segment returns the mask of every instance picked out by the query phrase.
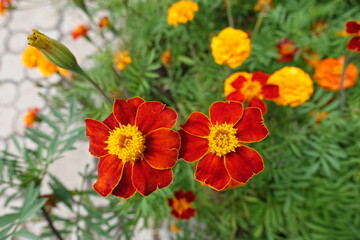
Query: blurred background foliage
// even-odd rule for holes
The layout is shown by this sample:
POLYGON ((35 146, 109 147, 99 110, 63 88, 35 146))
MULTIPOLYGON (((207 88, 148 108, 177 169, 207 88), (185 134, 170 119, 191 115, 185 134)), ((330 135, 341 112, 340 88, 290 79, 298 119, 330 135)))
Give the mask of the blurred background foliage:
MULTIPOLYGON (((10 189, 16 189, 16 193, 9 195, 5 205, 11 205, 12 200, 23 195, 24 203, 22 207, 14 207, 12 213, 0 217, 0 239, 12 236, 20 236, 31 239, 40 239, 55 235, 51 225, 44 226, 40 236, 35 235, 22 224, 27 221, 51 221, 65 240, 73 233, 79 239, 131 239, 140 219, 144 221, 144 227, 158 228, 174 223, 180 228, 180 232, 170 234, 173 239, 283 239, 301 240, 360 239, 360 84, 346 91, 346 107, 343 115, 339 113, 339 93, 326 91, 318 87, 310 100, 296 108, 278 106, 272 102, 268 103, 268 113, 264 117, 271 134, 263 141, 254 145, 265 161, 265 171, 251 179, 245 186, 218 192, 202 186, 193 179, 194 164, 184 163, 181 159, 174 169, 174 182, 170 187, 160 190, 145 198, 138 195, 128 200, 122 200, 112 196, 105 199, 103 204, 94 204, 93 199, 101 197, 89 187, 96 177, 96 164, 90 163, 83 173, 83 189, 66 189, 60 181, 51 175, 49 183, 54 196, 42 196, 39 189, 45 175, 50 175, 47 168, 66 151, 71 149, 75 141, 84 138, 84 116, 102 120, 111 112, 111 107, 107 105, 87 82, 75 76, 72 80, 61 79, 53 86, 57 91, 56 96, 43 96, 50 102, 51 110, 40 115, 41 127, 29 129, 23 138, 13 137, 17 152, 2 151, 0 161, 0 192, 2 196, 10 189), (178 189, 192 190, 196 195, 196 218, 190 221, 173 219, 166 201, 178 189), (63 204, 75 213, 75 218, 68 219, 53 214, 50 209, 57 204, 63 204), (317 121, 315 112, 329 112, 323 120, 317 121), (53 197, 57 203, 52 206, 49 202, 53 197)), ((176 109, 179 114, 178 125, 183 123, 191 112, 198 111, 206 113, 213 102, 224 100, 223 89, 225 79, 234 72, 259 70, 270 74, 284 66, 295 66, 301 68, 312 76, 315 70, 301 57, 314 50, 320 58, 344 56, 348 38, 340 35, 347 20, 359 20, 360 6, 358 0, 273 0, 274 8, 268 11, 260 12, 254 10, 257 1, 198 0, 199 9, 193 21, 175 28, 166 22, 167 9, 175 1, 165 0, 132 1, 128 0, 105 0, 91 1, 69 0, 73 7, 81 7, 89 16, 89 24, 96 25, 94 17, 98 11, 107 11, 112 28, 93 30, 89 36, 98 49, 91 57, 95 66, 87 71, 105 92, 117 98, 140 96, 145 99, 161 101, 176 109), (235 28, 244 30, 250 34, 252 43, 251 56, 239 67, 234 69, 216 64, 211 54, 210 39, 229 25, 227 11, 230 5, 235 28), (278 62, 279 56, 276 46, 282 37, 294 42, 299 50, 291 62, 278 62), (128 50, 132 61, 125 71, 119 71, 113 64, 114 54, 118 50, 128 50), (171 64, 162 64, 161 55, 168 49, 172 52, 171 64), (326 23, 319 33, 315 33, 313 27, 319 20, 326 23)))

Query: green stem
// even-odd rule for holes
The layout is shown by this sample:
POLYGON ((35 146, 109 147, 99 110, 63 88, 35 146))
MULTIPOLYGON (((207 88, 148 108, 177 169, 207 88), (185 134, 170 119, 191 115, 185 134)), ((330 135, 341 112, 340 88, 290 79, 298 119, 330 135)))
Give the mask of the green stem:
POLYGON ((263 17, 261 14, 257 19, 253 32, 253 35, 255 35, 259 30, 264 18, 263 17))
POLYGON ((234 26, 233 18, 232 13, 232 11, 231 0, 227 0, 227 5, 226 10, 227 8, 227 14, 228 22, 229 26, 233 28, 234 26))

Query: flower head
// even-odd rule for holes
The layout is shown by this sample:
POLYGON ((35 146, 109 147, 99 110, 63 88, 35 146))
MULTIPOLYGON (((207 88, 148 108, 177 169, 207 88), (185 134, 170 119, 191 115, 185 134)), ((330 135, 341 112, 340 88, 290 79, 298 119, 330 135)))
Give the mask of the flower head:
POLYGON ((178 190, 174 192, 175 198, 169 198, 168 201, 169 206, 172 208, 171 214, 175 217, 181 219, 188 219, 195 216, 195 210, 196 209, 192 208, 192 203, 193 203, 195 199, 195 195, 192 191, 184 192, 182 190, 178 190))
POLYGON ((305 51, 303 55, 302 53, 302 57, 305 62, 312 67, 315 68, 317 67, 321 60, 318 54, 314 51, 307 50, 309 51, 305 51))
POLYGON ((216 63, 220 65, 224 64, 230 66, 231 68, 235 68, 239 66, 247 59, 250 54, 251 48, 251 42, 248 34, 241 30, 236 29, 228 27, 221 31, 218 35, 212 38, 211 43, 212 54, 216 63))
POLYGON ((43 56, 42 55, 38 58, 37 62, 37 66, 40 72, 46 77, 51 75, 57 72, 58 71, 58 67, 49 61, 43 56))
POLYGON ((285 106, 290 105, 291 107, 295 107, 305 102, 310 98, 314 91, 313 86, 313 82, 309 75, 299 68, 295 67, 284 67, 272 74, 268 80, 267 84, 274 84, 279 86, 279 97, 273 100, 276 104, 285 106))
POLYGON ((147 196, 156 190, 166 187, 171 183, 173 178, 172 167, 176 164, 180 145, 180 139, 179 134, 171 129, 176 124, 177 113, 170 108, 159 102, 146 102, 138 97, 127 100, 119 99, 115 100, 113 107, 113 112, 102 122, 92 119, 85 119, 86 123, 86 134, 90 139, 89 150, 92 155, 100 158, 98 166, 98 178, 93 188, 100 194, 105 197, 111 194, 123 198, 128 198, 132 196, 137 192, 144 196, 147 196))
POLYGON ((356 21, 348 21, 346 24, 346 33, 353 35, 353 36, 349 41, 347 47, 350 50, 360 52, 360 22, 356 21))
POLYGON ((196 12, 199 10, 198 4, 189 0, 181 0, 177 2, 172 4, 168 9, 167 22, 170 25, 174 25, 172 26, 177 27, 179 23, 185 24, 186 23, 193 20, 196 12))
POLYGON ((280 56, 281 57, 277 60, 280 62, 289 62, 293 61, 294 58, 299 49, 297 48, 295 48, 295 43, 285 38, 282 38, 277 45, 278 52, 280 56))
POLYGON ((116 64, 118 69, 121 70, 126 70, 127 65, 132 63, 132 59, 130 58, 129 53, 128 51, 118 51, 115 53, 114 60, 115 64, 116 64))
POLYGON ((0 0, 0 15, 6 16, 4 15, 6 15, 6 11, 11 7, 11 0, 0 0))
POLYGON ((106 16, 105 16, 100 19, 98 24, 99 28, 103 28, 109 26, 109 18, 106 16))
POLYGON ((172 62, 172 54, 170 50, 168 48, 167 50, 163 52, 161 56, 161 60, 162 64, 166 65, 170 65, 172 62))
POLYGON ((25 127, 32 127, 37 119, 39 111, 40 111, 39 108, 32 108, 30 109, 26 112, 26 113, 24 117, 24 123, 25 127))
POLYGON ((224 88, 226 99, 229 100, 244 102, 248 102, 248 107, 259 107, 264 115, 267 111, 266 105, 262 99, 273 99, 279 97, 279 89, 277 85, 266 84, 270 75, 259 71, 257 71, 253 73, 244 73, 239 72, 233 74, 225 80, 225 86, 224 88))
MULTIPOLYGON (((344 57, 336 58, 327 58, 321 61, 315 70, 314 79, 319 85, 321 87, 327 90, 336 91, 340 90, 341 86, 340 87, 341 74, 344 64, 344 57)), ((345 72, 344 79, 344 88, 346 89, 351 87, 355 85, 358 73, 357 67, 353 64, 349 64, 345 72)))
POLYGON ((87 36, 87 33, 90 29, 90 27, 86 25, 82 25, 84 24, 77 26, 72 32, 71 34, 74 40, 75 39, 76 39, 82 36, 87 36))
POLYGON ((241 102, 228 101, 230 102, 217 102, 211 105, 210 110, 210 118, 199 112, 192 113, 179 132, 181 136, 181 142, 180 157, 189 162, 199 161, 196 166, 195 179, 219 191, 235 185, 234 183, 246 183, 253 175, 262 171, 264 167, 262 158, 256 150, 245 145, 247 143, 257 142, 262 140, 268 135, 268 131, 264 123, 260 109, 251 107, 244 109, 241 102))
POLYGON ((271 9, 275 7, 274 6, 272 0, 258 0, 258 1, 254 8, 255 11, 266 13, 267 12, 271 9))
POLYGON ((316 35, 320 35, 321 33, 326 31, 328 27, 328 24, 326 20, 319 20, 315 22, 311 27, 312 32, 316 35))

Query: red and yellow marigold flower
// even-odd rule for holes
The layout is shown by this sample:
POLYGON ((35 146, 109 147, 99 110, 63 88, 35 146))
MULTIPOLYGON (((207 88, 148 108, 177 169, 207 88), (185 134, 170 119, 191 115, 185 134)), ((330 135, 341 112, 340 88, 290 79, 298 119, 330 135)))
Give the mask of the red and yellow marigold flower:
POLYGON ((247 143, 257 142, 262 140, 268 135, 268 131, 264 123, 260 109, 251 107, 244 109, 241 102, 229 101, 227 102, 217 102, 211 105, 209 112, 210 118, 199 112, 192 113, 179 132, 181 136, 181 147, 179 156, 188 162, 194 162, 199 160, 196 166, 195 179, 207 185, 218 191, 237 185, 233 183, 246 183, 253 175, 262 171, 264 167, 262 158, 256 150, 245 145, 247 143))
POLYGON ((250 54, 251 50, 251 42, 249 37, 247 33, 241 30, 236 29, 228 27, 221 31, 218 35, 212 38, 211 43, 212 54, 216 63, 220 65, 227 65, 231 67, 231 68, 235 68, 239 66, 247 59, 250 54))
POLYGON ((71 34, 74 40, 75 39, 76 39, 82 36, 87 36, 87 34, 90 29, 90 27, 86 25, 82 25, 84 24, 77 26, 72 32, 71 34))
POLYGON ((105 27, 109 26, 109 18, 107 16, 103 16, 105 17, 102 17, 99 21, 98 25, 100 29, 105 27))
POLYGON ((98 165, 98 178, 93 188, 101 195, 105 197, 111 194, 123 198, 128 198, 132 196, 137 192, 144 196, 147 196, 156 190, 169 186, 171 184, 173 177, 172 167, 177 163, 180 140, 179 134, 171 129, 175 125, 177 117, 177 113, 170 108, 159 102, 146 102, 138 97, 127 100, 119 99, 115 100, 113 107, 113 112, 102 122, 92 119, 86 119, 86 134, 90 139, 89 152, 100 159, 98 165))
POLYGON ((184 192, 182 190, 178 190, 174 192, 175 198, 169 198, 168 201, 169 206, 172 208, 171 214, 175 217, 181 219, 188 219, 195 216, 195 209, 191 207, 195 199, 195 195, 192 191, 184 192))
MULTIPOLYGON (((343 69, 344 63, 344 57, 336 58, 327 58, 321 61, 315 70, 314 78, 319 86, 327 90, 336 91, 340 90, 341 73, 343 69)), ((352 87, 356 84, 357 74, 358 76, 358 71, 357 67, 353 64, 349 64, 345 72, 344 79, 344 88, 346 89, 352 87)))
POLYGON ((267 83, 277 85, 279 86, 279 97, 272 100, 277 104, 285 106, 290 105, 291 107, 295 107, 307 101, 312 95, 314 90, 313 87, 313 82, 309 75, 299 68, 295 67, 287 67, 282 68, 271 75, 267 83))
POLYGON ((224 90, 225 94, 227 100, 230 100, 244 102, 248 102, 248 107, 259 107, 264 115, 267 111, 267 107, 263 100, 266 99, 273 99, 279 97, 279 89, 277 85, 267 84, 267 82, 269 75, 260 71, 256 71, 253 73, 246 73, 242 74, 241 72, 235 73, 233 74, 225 80, 224 90))
POLYGON ((179 23, 185 24, 188 22, 193 20, 195 16, 195 12, 199 11, 199 9, 198 4, 192 1, 188 0, 181 0, 177 2, 172 4, 168 9, 167 22, 170 25, 174 25, 172 26, 177 27, 179 23))
POLYGON ((295 43, 291 41, 286 38, 282 38, 279 42, 276 47, 277 47, 280 58, 277 60, 280 62, 289 62, 293 61, 294 58, 299 49, 297 48, 295 48, 295 43))
POLYGON ((353 35, 353 36, 349 41, 347 47, 350 50, 360 52, 360 22, 356 21, 348 21, 346 24, 346 33, 353 35))
POLYGON ((24 123, 25 127, 32 127, 36 121, 37 120, 39 111, 40 111, 39 108, 33 108, 29 109, 26 113, 24 117, 24 123))
POLYGON ((118 69, 123 71, 126 70, 127 66, 127 65, 132 63, 132 60, 130 56, 128 51, 118 51, 115 53, 114 60, 114 61, 118 69))
POLYGON ((172 61, 172 54, 170 50, 168 49, 162 53, 161 57, 161 61, 163 65, 171 65, 172 61))

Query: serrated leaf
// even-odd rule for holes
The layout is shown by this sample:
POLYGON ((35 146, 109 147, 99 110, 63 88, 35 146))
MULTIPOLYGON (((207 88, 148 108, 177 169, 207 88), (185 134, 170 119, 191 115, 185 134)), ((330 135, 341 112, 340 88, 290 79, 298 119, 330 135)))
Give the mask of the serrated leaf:
POLYGON ((0 217, 0 228, 4 226, 9 224, 14 225, 14 224, 19 217, 19 214, 17 213, 11 213, 13 214, 8 214, 0 217))
POLYGON ((14 234, 14 236, 28 238, 26 239, 41 240, 41 238, 32 233, 25 229, 23 229, 19 231, 14 234))

